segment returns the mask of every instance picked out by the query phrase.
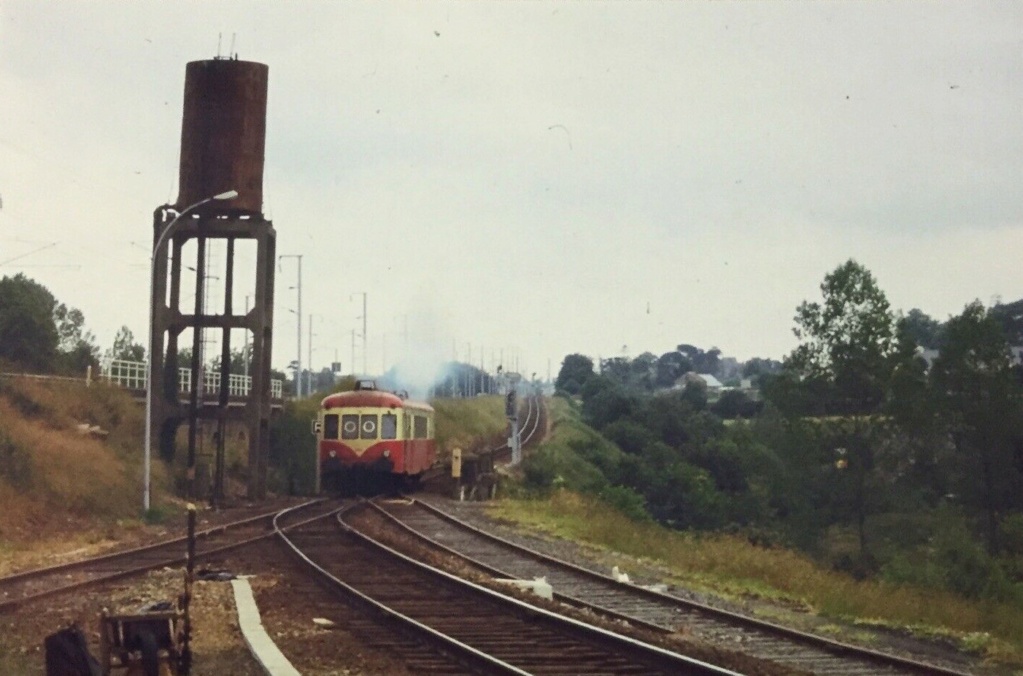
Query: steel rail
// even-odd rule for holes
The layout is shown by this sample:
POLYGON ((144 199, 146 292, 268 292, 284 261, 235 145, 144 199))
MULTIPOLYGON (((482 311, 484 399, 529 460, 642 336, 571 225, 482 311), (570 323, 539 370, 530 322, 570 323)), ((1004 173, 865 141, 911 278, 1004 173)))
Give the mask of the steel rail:
POLYGON ((512 607, 533 617, 540 618, 571 631, 584 633, 594 637, 602 643, 613 645, 615 650, 644 656, 666 666, 668 673, 731 675, 735 672, 656 646, 567 617, 502 594, 442 570, 435 568, 395 550, 364 533, 342 519, 343 515, 338 514, 339 523, 350 533, 376 549, 417 569, 501 604, 512 607))
MULTIPOLYGON (((539 426, 541 407, 539 399, 539 395, 533 395, 526 398, 526 416, 523 422, 523 426, 520 430, 520 436, 522 445, 524 446, 532 442, 537 430, 539 426), (533 427, 525 434, 525 428, 531 422, 533 427)), ((510 450, 510 447, 507 442, 490 450, 496 455, 498 452, 510 450)))
MULTIPOLYGON (((516 579, 520 577, 514 573, 504 570, 438 541, 417 530, 378 504, 378 499, 373 499, 369 503, 372 508, 406 533, 441 551, 465 561, 480 570, 497 578, 508 579, 516 579)), ((552 589, 552 593, 556 600, 574 607, 590 609, 614 619, 625 621, 652 630, 669 634, 676 631, 669 626, 617 611, 611 608, 590 602, 552 589)), ((415 504, 421 507, 426 505, 412 498, 406 498, 410 504, 415 504)), ((477 533, 482 536, 489 535, 484 530, 477 533)), ((468 529, 475 527, 466 525, 468 529)))
MULTIPOLYGON (((440 632, 408 616, 395 610, 365 594, 332 574, 312 559, 290 538, 286 534, 286 529, 279 528, 275 517, 274 522, 275 533, 290 551, 336 590, 351 596, 368 605, 384 615, 417 632, 427 636, 473 664, 482 665, 488 673, 501 674, 510 674, 514 676, 529 676, 529 673, 519 669, 440 632)), ((355 507, 357 502, 339 508, 336 514, 341 527, 350 530, 341 519, 345 512, 355 507)))
MULTIPOLYGON (((77 571, 87 574, 90 568, 112 563, 122 559, 128 560, 184 544, 188 537, 182 536, 159 542, 57 565, 20 572, 0 579, 0 594, 6 595, 11 592, 10 588, 26 582, 56 576, 62 576, 77 571)), ((43 599, 100 584, 117 581, 163 567, 183 564, 188 556, 184 554, 177 554, 151 561, 144 564, 90 577, 86 579, 45 589, 18 597, 0 600, 0 613, 37 602, 43 599)), ((270 520, 283 512, 289 512, 310 508, 325 502, 328 498, 320 498, 289 507, 283 510, 277 510, 196 532, 196 538, 205 540, 253 525, 261 521, 270 520)), ((233 550, 274 535, 273 529, 262 534, 220 546, 196 552, 196 558, 200 559, 233 550)))
MULTIPOLYGON (((841 659, 851 656, 882 666, 916 674, 938 674, 944 676, 968 676, 965 672, 849 644, 722 609, 636 585, 624 585, 607 576, 521 545, 467 523, 433 505, 417 499, 409 499, 409 503, 465 531, 533 559, 614 588, 634 596, 651 599, 661 604, 670 604, 757 632, 763 632, 825 651, 841 659)), ((571 595, 555 592, 559 599, 571 605, 586 607, 605 614, 663 632, 675 632, 677 628, 618 611, 571 595)), ((517 576, 438 542, 406 524, 402 523, 404 529, 437 547, 493 574, 513 578, 517 576)), ((400 524, 400 519, 374 503, 372 506, 400 524)))

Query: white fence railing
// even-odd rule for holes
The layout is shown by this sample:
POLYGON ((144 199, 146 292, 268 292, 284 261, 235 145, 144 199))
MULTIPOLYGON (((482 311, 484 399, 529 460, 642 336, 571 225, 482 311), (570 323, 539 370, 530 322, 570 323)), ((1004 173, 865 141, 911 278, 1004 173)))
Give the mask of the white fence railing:
MULTIPOLYGON (((131 389, 142 390, 146 389, 146 379, 147 363, 122 360, 105 360, 101 365, 100 379, 131 389)), ((248 396, 252 386, 252 377, 238 374, 229 374, 228 388, 230 396, 243 397, 248 396)), ((220 371, 203 371, 203 386, 200 393, 204 399, 210 396, 219 396, 221 376, 220 371)), ((178 391, 182 393, 190 393, 192 388, 190 368, 178 368, 178 391)), ((273 379, 271 383, 271 398, 280 400, 283 396, 283 384, 281 380, 273 379)))

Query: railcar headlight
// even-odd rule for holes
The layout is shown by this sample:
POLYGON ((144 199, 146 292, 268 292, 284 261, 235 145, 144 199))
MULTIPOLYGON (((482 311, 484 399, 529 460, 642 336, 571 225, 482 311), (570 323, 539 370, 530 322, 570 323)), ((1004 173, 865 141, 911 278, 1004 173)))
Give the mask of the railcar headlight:
POLYGON ((332 450, 330 450, 329 453, 329 457, 334 458, 337 456, 336 451, 332 450))
POLYGON ((389 458, 391 454, 389 449, 385 449, 383 452, 383 457, 388 458, 389 458))

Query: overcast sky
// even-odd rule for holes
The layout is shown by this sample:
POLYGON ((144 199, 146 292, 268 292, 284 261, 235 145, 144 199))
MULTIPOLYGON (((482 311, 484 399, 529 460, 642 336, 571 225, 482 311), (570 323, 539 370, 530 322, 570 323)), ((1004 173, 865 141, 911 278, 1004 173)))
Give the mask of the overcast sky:
MULTIPOLYGON (((800 301, 818 298, 822 277, 851 256, 871 269, 895 309, 918 308, 943 321, 972 300, 1023 298, 1023 5, 1017 2, 457 2, 399 3, 325 2, 0 2, 0 276, 23 272, 81 311, 103 349, 125 324, 144 342, 153 209, 176 198, 185 63, 230 54, 270 66, 263 210, 278 231, 277 253, 302 256, 303 361, 308 364, 308 314, 313 314, 313 366, 318 369, 337 355, 349 370, 353 329, 361 330, 362 291, 368 293, 368 371, 396 359, 407 341, 479 363, 481 346, 489 369, 503 351, 505 362, 543 377, 571 352, 603 357, 666 352, 682 341, 735 356, 780 358, 795 346, 793 315, 800 301)), ((296 356, 296 260, 287 257, 278 272, 273 363, 282 368, 296 356)))

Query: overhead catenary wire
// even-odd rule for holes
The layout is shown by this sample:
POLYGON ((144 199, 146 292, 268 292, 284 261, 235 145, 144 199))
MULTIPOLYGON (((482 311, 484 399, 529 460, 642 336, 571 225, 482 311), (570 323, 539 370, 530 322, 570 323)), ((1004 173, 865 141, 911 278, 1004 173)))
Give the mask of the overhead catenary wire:
POLYGON ((13 257, 6 260, 0 261, 0 267, 42 251, 53 247, 57 245, 57 242, 52 242, 33 250, 13 257))

